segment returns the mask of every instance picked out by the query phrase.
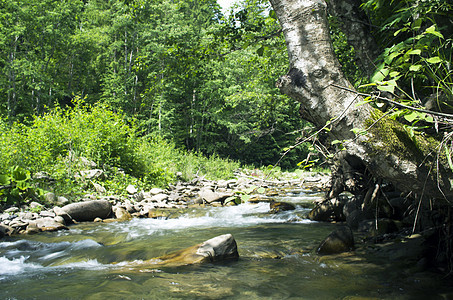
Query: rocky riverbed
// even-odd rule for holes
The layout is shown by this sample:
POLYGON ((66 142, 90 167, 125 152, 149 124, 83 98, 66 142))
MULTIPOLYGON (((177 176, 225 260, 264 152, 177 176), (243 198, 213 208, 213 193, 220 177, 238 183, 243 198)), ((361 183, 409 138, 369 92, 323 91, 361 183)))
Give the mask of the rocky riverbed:
MULTIPOLYGON (((45 207, 35 202, 21 207, 13 206, 6 209, 0 214, 0 237, 21 234, 30 234, 45 231, 68 230, 71 224, 82 222, 111 222, 128 220, 132 218, 168 218, 179 209, 184 209, 195 206, 228 206, 247 201, 254 202, 265 201, 269 202, 280 193, 284 193, 286 189, 293 187, 304 188, 314 190, 323 190, 327 188, 329 183, 329 177, 323 173, 307 173, 301 178, 293 178, 282 180, 268 180, 244 174, 238 174, 237 179, 213 181, 198 177, 189 182, 178 182, 174 185, 170 185, 167 189, 154 188, 147 191, 139 191, 132 184, 126 188, 128 196, 107 195, 106 190, 102 191, 104 195, 88 195, 78 201, 69 204, 67 199, 50 194, 46 196, 58 204, 50 208, 45 207)), ((274 206, 274 211, 280 209, 278 203, 274 206)))

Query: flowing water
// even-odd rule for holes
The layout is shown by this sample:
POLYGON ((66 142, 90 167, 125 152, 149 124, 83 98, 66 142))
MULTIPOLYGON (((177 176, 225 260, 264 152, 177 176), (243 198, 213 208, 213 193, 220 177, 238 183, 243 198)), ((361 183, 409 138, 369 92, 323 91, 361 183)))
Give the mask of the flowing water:
POLYGON ((199 208, 176 212, 173 217, 166 219, 139 219, 118 223, 90 223, 71 226, 69 231, 51 232, 0 240, 0 299, 270 299, 358 299, 362 297, 382 299, 443 299, 442 295, 450 289, 440 276, 427 273, 408 273, 400 268, 382 261, 372 261, 355 253, 321 257, 313 253, 313 249, 335 228, 335 224, 313 222, 303 218, 308 213, 307 204, 320 195, 297 191, 288 194, 283 200, 296 204, 297 210, 276 214, 269 214, 269 203, 264 203, 215 208, 199 208), (240 256, 239 260, 191 266, 148 268, 130 270, 126 268, 131 262, 145 260, 185 248, 224 233, 231 233, 237 241, 240 256))

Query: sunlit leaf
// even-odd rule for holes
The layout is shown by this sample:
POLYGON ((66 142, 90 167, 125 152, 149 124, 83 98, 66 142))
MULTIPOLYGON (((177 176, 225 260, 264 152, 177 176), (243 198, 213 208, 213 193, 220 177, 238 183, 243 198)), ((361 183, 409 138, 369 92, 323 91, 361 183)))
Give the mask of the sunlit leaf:
POLYGON ((434 35, 441 38, 444 38, 444 36, 439 32, 435 29, 435 25, 433 25, 431 26, 425 30, 425 33, 433 34, 434 35))
POLYGON ((436 56, 434 57, 433 57, 426 59, 427 62, 433 64, 439 63, 443 61, 442 60, 440 57, 436 56))
POLYGON ((422 67, 422 65, 418 65, 420 64, 416 65, 412 65, 410 66, 409 71, 418 72, 422 67))
POLYGON ((378 85, 377 87, 379 90, 389 92, 394 93, 395 87, 396 86, 390 85, 378 85))
POLYGON ((414 111, 413 111, 408 114, 404 115, 404 117, 408 122, 412 122, 417 119, 420 119, 421 113, 414 111))
POLYGON ((414 49, 410 50, 405 54, 410 55, 419 55, 421 54, 421 50, 417 49, 414 49))

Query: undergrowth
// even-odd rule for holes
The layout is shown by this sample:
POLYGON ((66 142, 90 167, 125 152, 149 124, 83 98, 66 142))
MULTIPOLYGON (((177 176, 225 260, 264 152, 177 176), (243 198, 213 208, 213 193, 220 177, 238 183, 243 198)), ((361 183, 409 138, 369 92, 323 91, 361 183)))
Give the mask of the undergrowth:
POLYGON ((93 190, 96 183, 112 193, 119 194, 124 193, 127 186, 131 183, 140 189, 155 187, 164 187, 178 179, 190 180, 196 175, 210 179, 231 178, 235 170, 241 167, 238 162, 226 159, 221 159, 215 155, 209 157, 177 149, 174 144, 157 136, 143 136, 133 121, 127 120, 121 112, 115 112, 105 105, 88 105, 79 100, 74 102, 74 108, 65 109, 57 108, 42 116, 35 117, 29 124, 17 123, 9 124, 4 120, 0 120, 0 204, 14 204, 32 201, 43 201, 44 192, 50 191, 73 200, 93 190), (91 178, 82 175, 84 170, 99 169, 103 175, 91 178), (19 173, 30 175, 17 177, 19 173))

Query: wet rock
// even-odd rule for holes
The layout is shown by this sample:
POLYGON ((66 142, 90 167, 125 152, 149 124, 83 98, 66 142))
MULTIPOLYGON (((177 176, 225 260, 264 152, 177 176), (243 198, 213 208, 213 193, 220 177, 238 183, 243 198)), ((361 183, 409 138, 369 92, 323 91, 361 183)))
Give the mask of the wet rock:
POLYGON ((278 191, 274 190, 270 190, 266 192, 266 196, 271 197, 278 196, 278 194, 279 196, 278 191))
POLYGON ((348 226, 343 226, 330 233, 328 237, 321 242, 317 249, 317 254, 324 255, 335 254, 350 251, 354 249, 354 239, 352 231, 348 226))
POLYGON ((237 249, 237 245, 235 240, 231 234, 224 234, 208 240, 200 244, 166 255, 148 261, 148 263, 169 266, 177 266, 202 263, 219 261, 231 259, 237 259, 239 256, 237 249))
POLYGON ((2 224, 0 224, 0 238, 3 238, 5 236, 10 236, 13 232, 13 228, 9 226, 2 224))
POLYGON ((62 211, 54 211, 58 215, 64 216, 66 214, 72 219, 78 221, 93 221, 97 217, 104 219, 110 215, 112 211, 112 206, 110 202, 106 200, 93 200, 91 201, 87 201, 69 204, 60 209, 62 211), (62 215, 61 212, 65 214, 62 215))
POLYGON ((121 221, 126 221, 132 219, 132 217, 130 213, 126 210, 124 208, 118 207, 117 207, 115 211, 114 211, 116 219, 120 220, 121 221))
POLYGON ((67 230, 68 228, 64 225, 58 222, 53 218, 49 217, 44 217, 46 218, 35 219, 37 220, 30 221, 28 225, 25 233, 34 233, 37 231, 55 231, 64 229, 67 230))
POLYGON ((63 219, 65 223, 69 223, 72 222, 72 218, 71 217, 66 211, 61 208, 57 206, 56 205, 53 209, 56 215, 56 217, 58 217, 63 219))
POLYGON ((295 210, 297 208, 293 204, 285 202, 279 202, 271 201, 270 204, 270 212, 273 213, 277 213, 283 211, 295 210))
POLYGON ((152 218, 157 219, 159 218, 166 219, 171 215, 171 212, 168 210, 154 209, 150 209, 148 212, 148 218, 152 218))

